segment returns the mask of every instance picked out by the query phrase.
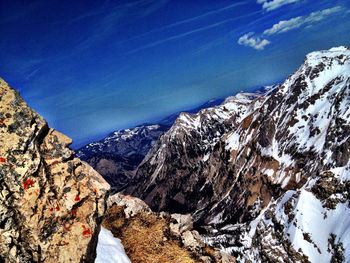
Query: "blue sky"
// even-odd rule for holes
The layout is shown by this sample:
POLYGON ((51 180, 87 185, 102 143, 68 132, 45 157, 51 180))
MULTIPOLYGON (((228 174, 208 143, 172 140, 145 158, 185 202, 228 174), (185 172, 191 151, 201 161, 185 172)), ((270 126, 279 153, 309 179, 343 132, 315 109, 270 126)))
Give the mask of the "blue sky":
POLYGON ((350 45, 350 0, 246 0, 239 1, 185 0, 73 1, 53 0, 23 1, 5 0, 0 2, 0 76, 20 92, 29 105, 46 118, 51 126, 73 138, 75 147, 100 137, 116 129, 125 128, 148 121, 154 121, 176 111, 194 107, 212 98, 224 97, 243 90, 249 91, 256 87, 277 83, 296 70, 307 52, 343 45, 350 45))

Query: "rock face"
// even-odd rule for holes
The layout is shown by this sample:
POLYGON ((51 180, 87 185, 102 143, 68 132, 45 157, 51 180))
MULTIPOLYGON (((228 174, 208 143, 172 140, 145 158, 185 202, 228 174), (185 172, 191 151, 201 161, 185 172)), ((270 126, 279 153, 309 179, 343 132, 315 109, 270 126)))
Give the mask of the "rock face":
POLYGON ((28 107, 17 92, 0 79, 0 203, 0 262, 93 262, 100 222, 105 209, 105 199, 110 187, 99 174, 88 165, 73 156, 74 152, 67 147, 71 144, 71 139, 48 127, 46 121, 38 114, 28 107))
POLYGON ((318 262, 330 260, 337 262, 350 261, 349 214, 350 150, 350 48, 340 47, 308 54, 300 68, 283 83, 272 88, 263 96, 248 97, 240 94, 231 100, 230 107, 226 104, 205 110, 195 115, 184 114, 180 116, 170 130, 160 138, 139 167, 134 182, 124 191, 146 201, 152 209, 193 214, 195 225, 203 227, 208 241, 215 245, 224 246, 242 262, 318 262), (320 235, 317 230, 324 225, 329 225, 320 235))
POLYGON ((153 213, 149 207, 141 200, 130 196, 126 196, 119 193, 112 196, 108 199, 108 209, 105 217, 103 221, 103 226, 111 231, 116 237, 121 239, 127 255, 133 263, 165 263, 170 262, 226 263, 235 262, 234 258, 226 253, 212 247, 204 243, 197 231, 193 230, 193 224, 191 215, 169 214, 164 212, 160 213, 153 213))

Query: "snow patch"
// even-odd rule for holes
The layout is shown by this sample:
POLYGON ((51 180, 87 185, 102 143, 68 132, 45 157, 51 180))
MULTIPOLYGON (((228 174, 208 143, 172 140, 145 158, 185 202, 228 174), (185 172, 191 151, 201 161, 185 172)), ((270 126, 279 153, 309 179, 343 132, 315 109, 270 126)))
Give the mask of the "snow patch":
POLYGON ((131 263, 130 259, 128 257, 125 253, 125 251, 120 239, 114 237, 112 233, 108 230, 101 226, 101 230, 99 234, 98 239, 97 250, 96 248, 97 255, 95 261, 95 263, 131 263))

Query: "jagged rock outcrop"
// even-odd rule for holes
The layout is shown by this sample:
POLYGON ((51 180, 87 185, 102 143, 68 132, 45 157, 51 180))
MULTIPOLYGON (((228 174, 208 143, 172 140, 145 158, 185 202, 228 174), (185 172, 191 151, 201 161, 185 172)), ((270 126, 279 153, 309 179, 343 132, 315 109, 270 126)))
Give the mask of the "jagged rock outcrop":
POLYGON ((111 231, 115 237, 120 238, 124 246, 126 253, 133 263, 158 263, 176 262, 221 263, 230 263, 235 262, 235 259, 224 252, 209 246, 203 242, 198 232, 193 229, 192 217, 190 215, 170 214, 163 212, 159 213, 155 213, 140 199, 118 193, 108 198, 108 209, 105 217, 103 221, 103 226, 111 231))
POLYGON ((105 210, 105 200, 110 187, 101 176, 88 165, 73 156, 74 152, 67 147, 71 144, 71 139, 50 128, 45 120, 38 114, 27 106, 17 91, 8 86, 4 80, 0 79, 0 215, 0 262, 93 262, 101 218, 105 210))
MULTIPOLYGON (((348 227, 347 222, 335 228, 336 221, 348 219, 349 207, 348 190, 350 175, 349 159, 350 125, 350 49, 345 46, 308 54, 300 68, 283 83, 272 88, 265 94, 251 100, 236 98, 235 106, 225 114, 217 114, 218 108, 211 108, 196 115, 181 115, 170 130, 160 138, 138 169, 134 182, 127 188, 126 193, 138 196, 156 210, 164 209, 173 212, 191 212, 194 218, 196 226, 201 226, 206 233, 207 240, 213 244, 225 247, 242 261, 273 262, 316 262, 322 257, 339 261, 343 256, 346 262, 350 260, 350 242, 346 236, 348 227), (316 226, 327 224, 334 226, 327 230, 324 237, 320 238, 316 227, 307 227, 307 221, 316 226), (311 216, 307 209, 314 206, 321 208, 311 216), (310 206, 301 206, 308 201, 310 206), (333 176, 325 177, 330 172, 333 176), (322 198, 327 201, 318 201, 322 198)), ((218 109, 223 110, 224 104, 218 109)))

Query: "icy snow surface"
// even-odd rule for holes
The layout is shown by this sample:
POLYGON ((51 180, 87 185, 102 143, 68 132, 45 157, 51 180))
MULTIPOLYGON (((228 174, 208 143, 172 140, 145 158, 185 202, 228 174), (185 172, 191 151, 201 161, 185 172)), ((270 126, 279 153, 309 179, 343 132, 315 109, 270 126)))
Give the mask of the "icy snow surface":
POLYGON ((342 241, 345 251, 344 255, 346 259, 349 259, 350 254, 349 247, 350 244, 348 236, 350 235, 350 211, 347 207, 347 203, 339 203, 335 210, 327 209, 323 208, 321 203, 310 191, 302 190, 294 208, 295 217, 294 224, 287 224, 287 219, 283 212, 283 205, 295 191, 288 191, 277 208, 277 218, 279 218, 281 222, 286 222, 285 226, 290 240, 296 250, 301 249, 309 258, 310 262, 330 262, 331 256, 332 256, 328 251, 328 239, 332 233, 336 235, 336 241, 342 241), (304 233, 309 233, 311 240, 316 243, 320 251, 311 243, 306 240, 303 236, 304 233))
POLYGON ((125 253, 124 248, 120 240, 120 239, 114 237, 112 233, 108 230, 101 226, 101 230, 98 237, 97 252, 97 256, 95 260, 95 263, 131 263, 130 259, 129 259, 125 253))

